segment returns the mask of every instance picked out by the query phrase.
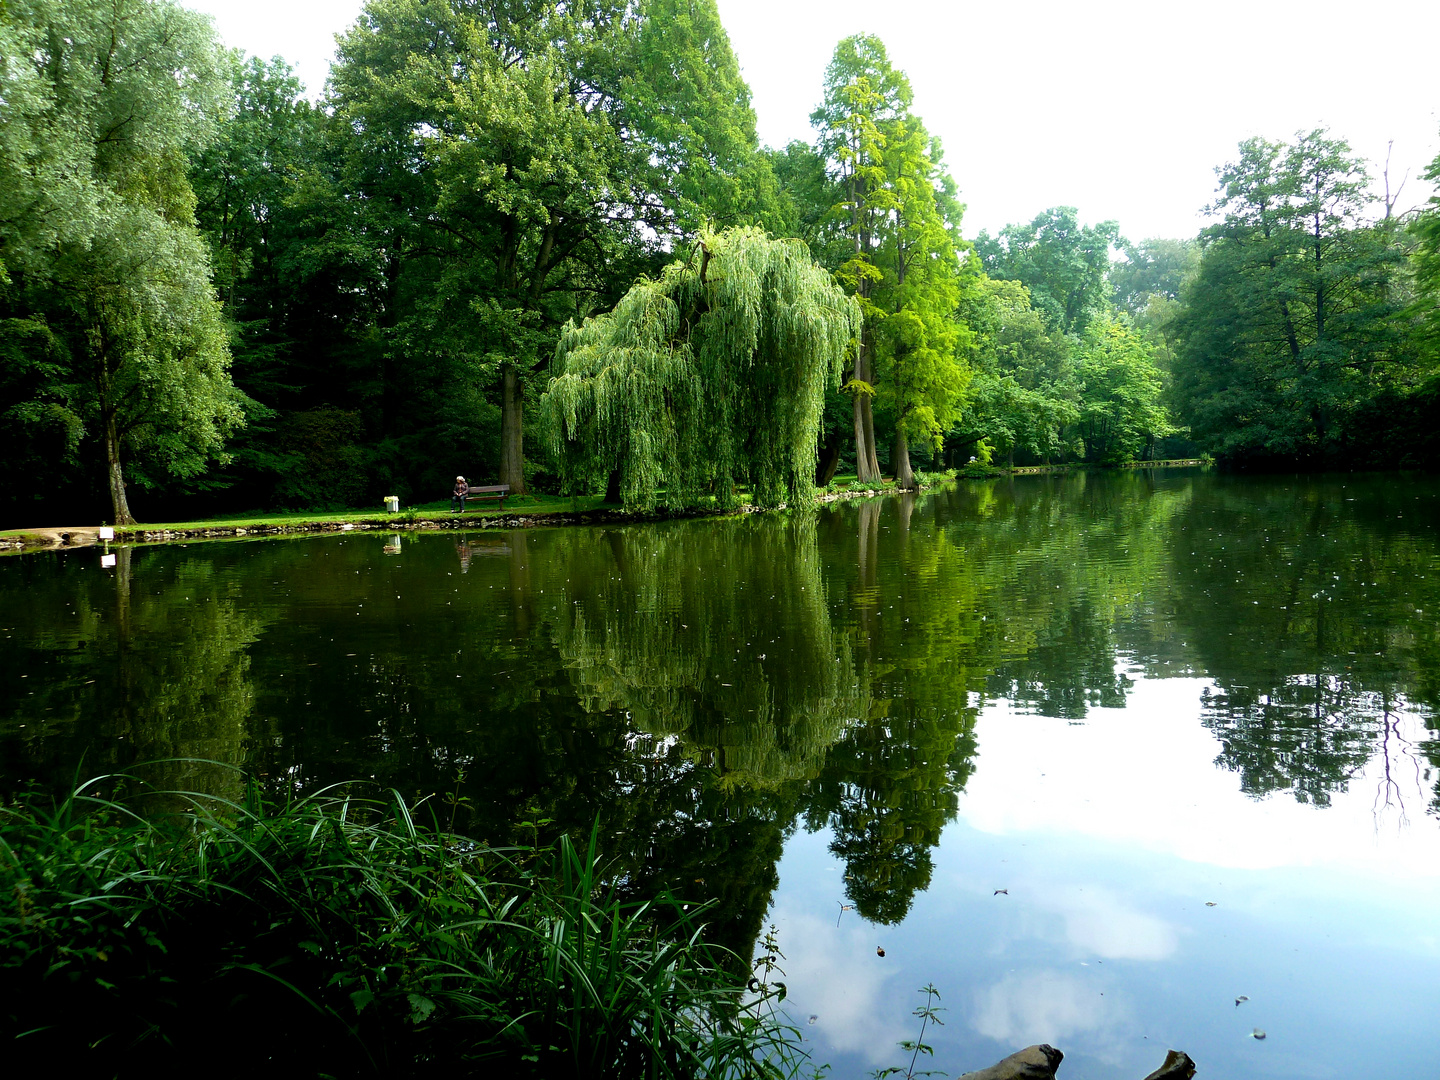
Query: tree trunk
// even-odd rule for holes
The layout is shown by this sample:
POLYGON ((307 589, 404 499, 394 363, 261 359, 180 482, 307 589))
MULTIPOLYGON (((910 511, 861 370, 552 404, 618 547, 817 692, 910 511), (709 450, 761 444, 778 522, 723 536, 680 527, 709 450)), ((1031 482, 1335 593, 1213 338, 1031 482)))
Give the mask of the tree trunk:
POLYGON ((911 464, 908 449, 908 440, 903 432, 903 421, 897 425, 891 464, 897 486, 906 490, 912 490, 917 486, 911 464))
POLYGON ((520 384, 519 374, 513 364, 502 365, 502 425, 501 438, 500 483, 510 485, 510 495, 522 495, 526 493, 523 466, 523 395, 520 384))
POLYGON ((131 616, 132 546, 127 544, 116 547, 116 559, 117 629, 118 642, 122 652, 128 651, 131 643, 131 616))
POLYGON ((864 411, 865 395, 857 390, 853 399, 856 458, 857 480, 862 483, 872 483, 877 478, 870 470, 870 449, 868 445, 864 411))
POLYGON ((113 512, 113 524, 117 526, 128 526, 136 524, 128 505, 120 456, 119 436, 114 414, 105 416, 105 436, 108 470, 108 480, 113 512))
MULTIPOLYGON (((878 463, 875 440, 871 394, 857 390, 854 396, 857 480, 862 483, 878 483, 882 476, 878 463)), ((869 364, 870 346, 862 340, 856 359, 853 379, 873 387, 873 378, 869 364)))
POLYGON ((918 496, 915 492, 905 491, 899 496, 897 517, 902 545, 902 556, 909 552, 909 537, 911 521, 918 496))
POLYGON ((607 486, 604 498, 605 503, 618 503, 622 502, 620 489, 621 473, 620 469, 616 468, 610 472, 607 482, 607 486))
POLYGON ((874 427, 872 400, 870 396, 866 396, 863 401, 863 414, 867 440, 867 450, 868 458, 867 469, 872 480, 878 483, 882 478, 882 471, 878 461, 878 451, 874 427))
POLYGON ((816 486, 823 488, 831 482, 838 468, 841 456, 843 441, 839 433, 831 432, 827 437, 825 444, 822 449, 817 467, 815 481, 816 486))

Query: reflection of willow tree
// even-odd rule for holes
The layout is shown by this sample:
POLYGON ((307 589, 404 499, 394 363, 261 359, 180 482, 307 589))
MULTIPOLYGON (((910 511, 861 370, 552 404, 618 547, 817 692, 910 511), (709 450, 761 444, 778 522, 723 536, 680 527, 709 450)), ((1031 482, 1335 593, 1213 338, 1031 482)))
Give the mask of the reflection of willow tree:
POLYGON ((1432 612, 1440 610, 1440 582, 1433 572, 1437 553, 1431 524, 1416 521, 1415 485, 1398 479, 1379 484, 1251 480, 1239 485, 1218 481, 1175 524, 1174 538, 1194 556, 1175 560, 1172 570, 1176 609, 1184 614, 1188 637, 1218 689, 1204 698, 1204 723, 1222 743, 1218 763, 1239 773, 1243 790, 1258 795, 1287 789, 1300 801, 1325 805, 1376 753, 1388 751, 1394 715, 1418 707, 1434 716, 1437 651, 1432 612))
POLYGON ((27 683, 36 690, 13 701, 5 724, 24 765, 9 764, 7 771, 41 776, 57 791, 73 783, 78 769, 90 775, 133 766, 136 775, 155 788, 234 796, 241 790, 237 772, 207 762, 239 765, 254 701, 247 648, 258 637, 259 621, 241 611, 224 589, 212 561, 201 558, 174 558, 175 552, 139 552, 121 546, 113 573, 75 581, 74 568, 57 563, 37 573, 30 605, 11 614, 26 642, 27 683), (72 619, 56 622, 56 607, 72 610, 72 619))
POLYGON ((865 708, 846 643, 832 629, 817 549, 814 515, 798 514, 779 521, 734 520, 695 522, 550 537, 552 548, 564 548, 565 603, 552 613, 554 639, 586 712, 623 714, 633 727, 637 755, 665 765, 671 777, 678 762, 689 762, 688 775, 658 796, 652 778, 622 794, 628 810, 640 819, 626 822, 629 835, 648 837, 650 850, 638 871, 642 888, 658 883, 717 900, 721 938, 741 953, 747 952, 757 934, 777 880, 775 867, 795 812, 795 783, 816 775, 847 721, 865 708))
POLYGON ((681 737, 692 752, 702 754, 723 785, 768 788, 816 774, 847 719, 863 708, 850 654, 832 629, 820 567, 813 516, 800 514, 778 523, 746 519, 607 530, 598 544, 589 536, 567 559, 568 602, 556 615, 554 636, 587 711, 623 710, 640 730, 661 737, 681 737))

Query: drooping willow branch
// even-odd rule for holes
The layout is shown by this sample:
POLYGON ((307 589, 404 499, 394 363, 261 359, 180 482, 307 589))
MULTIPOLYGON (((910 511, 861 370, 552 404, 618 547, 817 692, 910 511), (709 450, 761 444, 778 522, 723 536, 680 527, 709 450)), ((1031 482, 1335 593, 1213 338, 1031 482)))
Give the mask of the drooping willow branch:
POLYGON ((756 228, 738 228, 701 238, 699 268, 693 257, 665 268, 658 279, 639 281, 611 312, 565 327, 556 351, 554 375, 541 399, 542 423, 552 456, 569 493, 603 490, 611 473, 619 470, 621 498, 630 510, 736 505, 736 484, 749 483, 756 506, 795 504, 811 499, 819 429, 826 389, 837 385, 848 354, 861 333, 861 312, 797 240, 773 240, 756 228))

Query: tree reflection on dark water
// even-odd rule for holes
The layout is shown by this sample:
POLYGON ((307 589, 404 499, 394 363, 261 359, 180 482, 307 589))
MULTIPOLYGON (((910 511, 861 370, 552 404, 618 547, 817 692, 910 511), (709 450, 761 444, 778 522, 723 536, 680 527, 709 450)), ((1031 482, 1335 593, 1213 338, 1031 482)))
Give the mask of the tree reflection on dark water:
POLYGON ((1279 793, 1322 806, 1378 754, 1402 768, 1431 769, 1437 742, 1404 743, 1396 716, 1433 717, 1439 702, 1437 484, 1405 477, 1286 479, 1132 472, 969 483, 933 495, 865 501, 801 513, 651 524, 448 535, 369 535, 118 550, 115 568, 101 569, 94 551, 29 555, 0 562, 0 739, 4 786, 68 787, 77 777, 133 766, 154 785, 234 795, 238 774, 194 759, 243 765, 277 794, 356 778, 427 796, 439 820, 495 842, 598 827, 629 887, 716 899, 720 936, 744 953, 762 926, 785 837, 796 827, 826 831, 845 870, 846 901, 870 921, 897 923, 931 881, 933 851, 981 754, 973 730, 986 701, 1082 723, 1094 707, 1123 708, 1136 677, 1205 676, 1201 716, 1242 789, 1257 797, 1279 793))

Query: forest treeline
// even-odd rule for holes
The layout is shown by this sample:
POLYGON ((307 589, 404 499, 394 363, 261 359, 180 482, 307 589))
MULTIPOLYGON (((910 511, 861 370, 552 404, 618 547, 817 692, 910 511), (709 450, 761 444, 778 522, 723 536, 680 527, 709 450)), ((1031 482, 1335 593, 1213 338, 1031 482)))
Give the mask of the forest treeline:
POLYGON ((1342 139, 1318 130, 1281 144, 1250 138, 1220 169, 1208 225, 1196 238, 1128 240, 1114 221, 1085 225, 1069 206, 966 240, 959 197, 941 146, 915 112, 910 84, 873 35, 841 40, 816 94, 813 143, 761 146, 749 93, 712 0, 372 0, 341 38, 324 97, 311 104, 287 64, 223 50, 207 19, 166 0, 8 0, 0 9, 0 420, 0 523, 375 504, 388 493, 415 504, 444 496, 455 473, 536 491, 605 491, 646 506, 664 485, 724 504, 737 482, 781 500, 853 470, 863 482, 971 461, 1101 463, 1206 452, 1237 467, 1429 467, 1440 395, 1440 201, 1411 214, 1342 139), (773 387, 754 374, 779 357, 790 365, 773 387), (754 323, 737 325, 721 293, 754 323))

